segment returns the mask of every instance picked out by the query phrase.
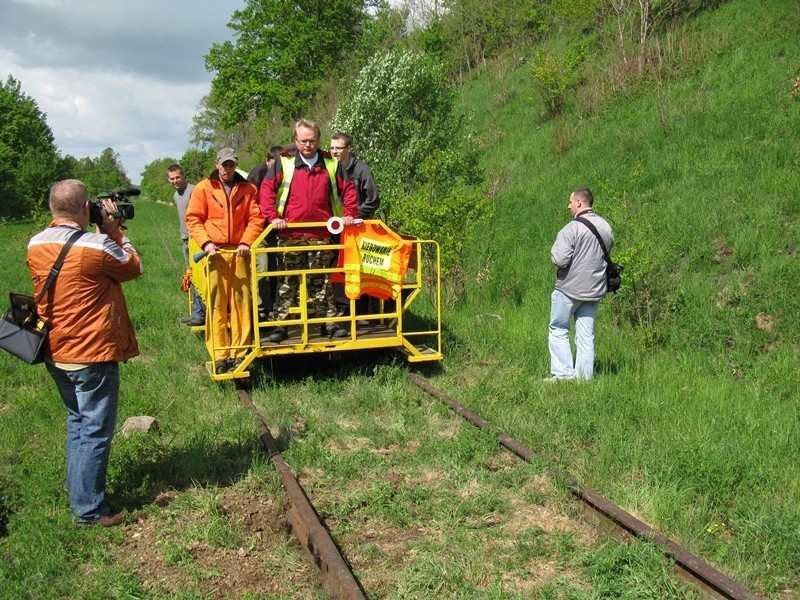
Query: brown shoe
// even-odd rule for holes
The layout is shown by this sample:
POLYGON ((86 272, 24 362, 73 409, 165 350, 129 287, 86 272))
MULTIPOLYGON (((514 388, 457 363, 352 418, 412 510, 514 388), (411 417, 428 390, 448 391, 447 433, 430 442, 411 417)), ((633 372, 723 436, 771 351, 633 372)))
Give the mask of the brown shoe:
POLYGON ((77 525, 84 526, 97 525, 103 527, 110 527, 117 526, 123 523, 124 519, 123 513, 119 512, 120 513, 108 514, 91 521, 78 522, 77 525))

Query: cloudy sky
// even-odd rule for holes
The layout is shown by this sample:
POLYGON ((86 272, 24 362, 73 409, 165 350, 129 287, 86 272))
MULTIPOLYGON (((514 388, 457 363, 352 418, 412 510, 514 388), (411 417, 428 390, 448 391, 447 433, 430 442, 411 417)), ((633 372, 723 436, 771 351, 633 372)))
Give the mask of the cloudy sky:
POLYGON ((108 146, 117 152, 131 181, 138 184, 144 166, 154 160, 168 156, 179 159, 188 146, 189 131, 200 100, 209 92, 212 75, 204 69, 204 57, 211 45, 233 38, 227 25, 234 11, 243 7, 246 0, 0 0, 0 77, 4 82, 9 74, 21 82, 23 93, 34 99, 46 118, 62 156, 97 157, 108 146))

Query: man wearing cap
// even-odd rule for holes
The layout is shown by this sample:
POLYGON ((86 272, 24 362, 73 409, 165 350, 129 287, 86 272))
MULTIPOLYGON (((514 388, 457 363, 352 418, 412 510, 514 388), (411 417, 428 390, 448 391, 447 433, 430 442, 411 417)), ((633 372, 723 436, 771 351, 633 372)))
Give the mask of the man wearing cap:
POLYGON ((252 322, 250 294, 249 259, 250 248, 263 230, 264 221, 260 213, 257 188, 237 172, 238 156, 232 148, 224 148, 218 152, 213 173, 195 186, 185 216, 186 224, 193 239, 208 256, 209 270, 207 285, 210 311, 207 315, 205 333, 207 348, 214 361, 215 374, 233 371, 243 362, 252 334, 252 322))

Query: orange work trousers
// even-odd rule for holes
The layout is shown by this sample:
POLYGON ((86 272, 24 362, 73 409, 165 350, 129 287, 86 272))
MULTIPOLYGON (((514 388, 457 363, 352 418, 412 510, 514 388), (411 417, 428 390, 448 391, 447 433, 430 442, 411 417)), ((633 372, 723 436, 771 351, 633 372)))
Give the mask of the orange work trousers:
POLYGON ((209 257, 208 292, 209 296, 205 335, 206 346, 209 353, 216 360, 242 357, 246 355, 252 334, 251 296, 249 272, 249 260, 231 253, 219 253, 209 257))

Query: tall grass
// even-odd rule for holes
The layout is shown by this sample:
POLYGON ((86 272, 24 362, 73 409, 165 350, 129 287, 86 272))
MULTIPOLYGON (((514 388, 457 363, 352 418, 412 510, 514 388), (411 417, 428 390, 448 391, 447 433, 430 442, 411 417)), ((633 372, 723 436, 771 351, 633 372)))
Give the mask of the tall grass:
POLYGON ((788 98, 800 61, 800 15, 794 2, 769 1, 761 3, 731 2, 685 26, 674 43, 700 59, 656 81, 604 99, 591 114, 576 110, 552 121, 543 120, 523 67, 494 82, 482 79, 464 88, 463 105, 475 115, 487 167, 495 181, 495 221, 484 231, 471 260, 475 279, 469 300, 448 318, 451 338, 457 340, 458 357, 450 356, 447 379, 470 388, 469 401, 558 463, 752 586, 771 594, 797 587, 800 576, 800 529, 787 525, 800 517, 797 456, 800 415, 794 390, 798 341, 796 282, 799 278, 797 209, 800 192, 800 103, 788 98), (550 291, 555 277, 548 253, 558 229, 568 220, 567 195, 579 185, 596 191, 596 210, 610 219, 616 234, 615 256, 626 264, 626 289, 602 302, 597 333, 598 377, 588 385, 546 387, 538 381, 549 372, 546 341, 550 291), (491 106, 496 87, 509 91, 506 102, 483 114, 478 107, 491 106), (552 151, 552 142, 575 130, 566 150, 552 151))

